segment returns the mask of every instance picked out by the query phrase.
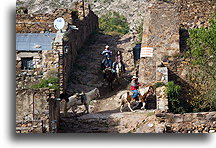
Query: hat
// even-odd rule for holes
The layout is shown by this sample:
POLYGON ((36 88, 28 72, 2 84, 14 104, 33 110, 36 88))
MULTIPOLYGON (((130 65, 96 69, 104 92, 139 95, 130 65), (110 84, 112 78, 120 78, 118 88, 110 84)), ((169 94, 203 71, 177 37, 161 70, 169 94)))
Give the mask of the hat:
POLYGON ((139 77, 133 76, 132 79, 137 79, 139 77))
POLYGON ((108 44, 107 46, 106 44, 105 48, 109 48, 108 44))

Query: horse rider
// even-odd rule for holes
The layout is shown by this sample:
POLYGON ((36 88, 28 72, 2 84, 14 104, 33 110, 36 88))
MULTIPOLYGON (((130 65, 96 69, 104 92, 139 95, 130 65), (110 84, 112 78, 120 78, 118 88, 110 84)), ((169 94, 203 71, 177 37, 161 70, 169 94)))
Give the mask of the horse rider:
POLYGON ((116 69, 116 65, 119 63, 121 63, 122 67, 122 69, 125 73, 125 63, 124 65, 122 56, 121 51, 118 50, 117 53, 116 57, 116 61, 114 63, 114 69, 116 69))
POLYGON ((133 75, 132 80, 130 84, 130 89, 133 93, 132 98, 134 98, 136 101, 136 97, 138 97, 139 91, 138 93, 138 89, 140 85, 140 82, 139 84, 138 79, 135 75, 134 77, 133 75))
MULTIPOLYGON (((138 97, 139 94, 138 89, 141 84, 138 82, 138 79, 135 75, 134 77, 133 75, 132 80, 130 84, 130 90, 134 92, 134 95, 133 93, 132 98, 134 98, 135 101, 137 96, 138 97)), ((142 104, 143 103, 139 101, 139 102, 133 109, 135 110, 141 108, 142 104)), ((139 97, 138 100, 140 100, 139 97)))
POLYGON ((105 56, 104 57, 102 61, 102 64, 105 62, 106 58, 108 55, 111 56, 112 56, 112 52, 109 47, 110 46, 106 45, 104 50, 102 51, 101 55, 105 56))
POLYGON ((108 45, 106 45, 104 50, 103 50, 101 54, 104 55, 107 53, 111 56, 112 55, 112 51, 110 49, 108 45))
POLYGON ((112 62, 111 57, 112 56, 108 55, 106 57, 106 61, 105 59, 104 64, 105 68, 109 68, 112 69, 112 62))
MULTIPOLYGON (((112 56, 108 55, 107 54, 106 59, 104 62, 104 70, 106 69, 110 69, 112 72, 113 74, 112 63, 111 57, 112 56)), ((104 79, 105 77, 105 72, 103 71, 104 75, 104 79)))

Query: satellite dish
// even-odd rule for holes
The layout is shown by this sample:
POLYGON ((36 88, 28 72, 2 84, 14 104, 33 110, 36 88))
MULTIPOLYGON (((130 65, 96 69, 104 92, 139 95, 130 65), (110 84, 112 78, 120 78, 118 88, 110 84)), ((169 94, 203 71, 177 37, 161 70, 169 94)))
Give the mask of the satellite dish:
POLYGON ((64 28, 65 22, 63 18, 58 18, 56 19, 55 19, 54 23, 54 27, 56 30, 60 30, 64 28))

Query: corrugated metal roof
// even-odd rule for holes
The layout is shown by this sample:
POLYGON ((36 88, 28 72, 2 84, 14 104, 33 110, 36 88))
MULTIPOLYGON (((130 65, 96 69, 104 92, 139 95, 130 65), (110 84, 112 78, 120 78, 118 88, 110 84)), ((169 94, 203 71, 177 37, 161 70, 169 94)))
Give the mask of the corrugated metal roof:
POLYGON ((52 46, 51 42, 52 42, 56 35, 56 33, 16 33, 16 50, 19 51, 35 51, 48 50, 52 50, 52 46))

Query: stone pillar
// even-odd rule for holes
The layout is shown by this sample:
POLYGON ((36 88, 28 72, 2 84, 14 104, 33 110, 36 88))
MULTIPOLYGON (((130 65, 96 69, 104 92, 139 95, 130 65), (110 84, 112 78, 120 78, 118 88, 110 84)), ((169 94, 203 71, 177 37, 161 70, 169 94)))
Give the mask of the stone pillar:
POLYGON ((143 23, 143 33, 141 49, 140 59, 139 70, 139 80, 141 83, 148 84, 148 83, 156 80, 156 62, 154 58, 155 58, 155 49, 154 45, 149 39, 151 35, 151 29, 150 31, 151 21, 151 11, 147 11, 145 14, 145 19, 143 23), (148 53, 144 52, 145 48, 153 48, 153 55, 148 56, 148 53))
POLYGON ((55 96, 55 91, 51 89, 50 90, 50 96, 48 100, 49 100, 49 131, 52 133, 56 133, 59 125, 60 113, 60 101, 57 100, 55 96))
POLYGON ((64 49, 63 42, 63 37, 64 33, 61 33, 59 30, 56 35, 56 37, 54 43, 54 48, 53 46, 54 50, 60 51, 59 52, 59 70, 58 68, 59 72, 58 70, 59 74, 59 81, 60 93, 63 93, 64 87, 65 86, 64 83, 64 62, 63 53, 64 55, 63 50, 64 49))
POLYGON ((150 84, 153 82, 157 81, 156 76, 158 69, 157 71, 157 66, 159 66, 164 56, 172 56, 180 52, 179 45, 179 15, 177 10, 175 4, 158 1, 151 6, 147 8, 145 15, 144 13, 143 31, 143 35, 141 49, 141 56, 139 68, 139 81, 142 83, 146 84, 150 84))
POLYGON ((166 112, 168 111, 168 97, 166 93, 166 88, 167 87, 164 86, 156 88, 156 93, 157 105, 157 109, 161 111, 166 112))

